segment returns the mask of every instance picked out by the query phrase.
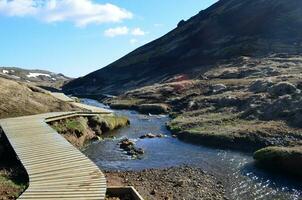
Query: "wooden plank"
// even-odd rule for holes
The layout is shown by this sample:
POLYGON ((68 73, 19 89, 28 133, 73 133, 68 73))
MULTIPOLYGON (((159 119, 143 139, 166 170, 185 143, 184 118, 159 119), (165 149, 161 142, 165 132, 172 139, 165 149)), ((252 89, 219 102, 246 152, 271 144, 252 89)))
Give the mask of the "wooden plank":
POLYGON ((43 200, 52 199, 58 199, 99 200, 105 198, 106 188, 106 180, 103 174, 97 166, 68 142, 54 130, 47 125, 45 121, 49 121, 67 118, 77 116, 93 116, 93 113, 69 112, 59 112, 55 113, 49 113, 38 115, 6 119, 0 120, 0 124, 8 139, 20 160, 26 169, 29 176, 29 187, 18 199, 39 199, 43 200))
POLYGON ((66 102, 72 102, 75 101, 71 98, 62 93, 60 93, 52 92, 51 95, 58 99, 59 99, 66 102))

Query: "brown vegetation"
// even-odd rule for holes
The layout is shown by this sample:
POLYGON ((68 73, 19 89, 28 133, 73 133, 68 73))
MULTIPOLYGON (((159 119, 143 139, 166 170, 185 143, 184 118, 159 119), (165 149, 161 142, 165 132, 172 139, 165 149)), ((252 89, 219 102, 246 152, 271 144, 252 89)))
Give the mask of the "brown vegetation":
POLYGON ((41 89, 29 84, 14 81, 0 78, 0 118, 4 118, 21 116, 37 114, 48 112, 65 111, 78 110, 80 109, 65 102, 63 102, 53 97, 47 93, 47 91, 41 89))

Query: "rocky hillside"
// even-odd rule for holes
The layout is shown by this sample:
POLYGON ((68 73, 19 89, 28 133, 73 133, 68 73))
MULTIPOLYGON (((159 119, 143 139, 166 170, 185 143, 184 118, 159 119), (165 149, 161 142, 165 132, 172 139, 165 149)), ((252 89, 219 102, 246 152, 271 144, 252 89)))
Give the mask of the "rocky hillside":
POLYGON ((179 138, 211 146, 231 148, 246 150, 253 150, 272 145, 283 146, 302 145, 302 92, 302 56, 288 56, 272 55, 268 57, 260 59, 248 57, 242 57, 227 63, 216 66, 198 78, 190 79, 184 79, 184 77, 176 77, 164 83, 131 90, 115 98, 110 98, 104 102, 115 108, 141 109, 147 105, 151 108, 149 112, 157 111, 159 106, 166 105, 167 111, 172 115, 172 120, 168 126, 179 138))
POLYGON ((181 74, 191 77, 197 74, 205 72, 212 68, 213 64, 226 59, 235 58, 239 56, 264 57, 269 53, 292 53, 297 54, 301 53, 302 31, 302 1, 298 0, 222 0, 207 9, 202 11, 198 14, 187 21, 180 21, 176 28, 164 36, 152 42, 141 47, 106 67, 92 73, 84 77, 75 80, 64 86, 65 91, 84 94, 95 93, 117 94, 127 90, 160 82, 174 75, 181 74))
POLYGON ((29 70, 20 68, 12 67, 0 67, 0 77, 6 78, 7 79, 25 82, 30 83, 32 83, 36 85, 47 86, 56 88, 60 88, 63 84, 71 80, 72 79, 62 74, 58 74, 51 72, 43 70, 29 70))

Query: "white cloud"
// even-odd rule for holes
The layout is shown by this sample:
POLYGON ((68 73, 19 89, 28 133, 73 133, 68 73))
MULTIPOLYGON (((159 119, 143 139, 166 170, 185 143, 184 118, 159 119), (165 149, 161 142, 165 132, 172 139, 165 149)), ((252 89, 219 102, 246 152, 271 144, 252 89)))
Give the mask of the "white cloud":
POLYGON ((46 22, 59 22, 68 21, 73 23, 77 26, 85 26, 89 24, 96 24, 112 22, 120 22, 125 19, 130 19, 134 16, 132 13, 126 10, 115 5, 109 3, 105 4, 96 3, 91 0, 0 0, 0 14, 8 16, 16 16, 23 17, 27 16, 36 17, 36 18, 46 22))
POLYGON ((32 15, 36 13, 38 8, 37 7, 38 5, 32 0, 16 0, 12 1, 4 0, 0 0, 0 12, 8 16, 19 16, 32 15))
POLYGON ((146 33, 142 30, 139 28, 134 28, 131 32, 132 35, 137 36, 144 36, 146 33))
POLYGON ((105 29, 104 35, 108 37, 114 37, 122 35, 127 35, 138 36, 142 36, 146 35, 146 32, 145 32, 139 28, 129 29, 128 27, 124 26, 122 27, 111 28, 106 30, 105 29))
POLYGON ((129 33, 129 29, 125 26, 121 27, 112 28, 105 30, 104 35, 108 37, 114 37, 122 35, 127 35, 129 33))

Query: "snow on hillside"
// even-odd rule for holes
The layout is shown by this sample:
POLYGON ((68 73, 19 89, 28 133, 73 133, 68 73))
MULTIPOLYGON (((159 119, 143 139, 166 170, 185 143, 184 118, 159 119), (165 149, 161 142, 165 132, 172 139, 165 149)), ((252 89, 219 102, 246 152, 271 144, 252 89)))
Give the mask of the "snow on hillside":
POLYGON ((29 78, 37 78, 39 76, 43 76, 52 77, 48 74, 38 73, 34 73, 30 72, 27 76, 29 78))

